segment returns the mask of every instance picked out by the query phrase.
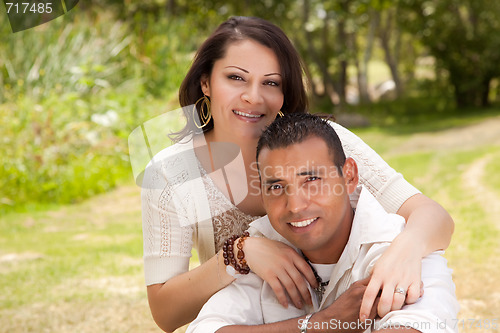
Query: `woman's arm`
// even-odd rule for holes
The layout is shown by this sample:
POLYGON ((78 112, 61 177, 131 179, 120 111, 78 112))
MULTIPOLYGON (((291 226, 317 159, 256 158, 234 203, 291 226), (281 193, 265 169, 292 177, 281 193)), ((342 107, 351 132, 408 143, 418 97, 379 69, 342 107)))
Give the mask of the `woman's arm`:
POLYGON ((370 282, 364 297, 360 315, 361 319, 368 314, 378 293, 382 290, 381 298, 378 307, 380 317, 390 310, 399 309, 405 303, 411 303, 416 301, 420 295, 420 287, 421 258, 434 251, 444 249, 449 245, 454 227, 454 222, 448 213, 437 203, 423 195, 385 162, 379 155, 357 136, 343 127, 335 123, 330 123, 341 139, 346 155, 355 159, 358 165, 360 183, 368 189, 388 213, 397 213, 406 219, 407 225, 403 232, 395 239, 389 248, 378 261, 374 268, 370 282), (396 287, 408 290, 408 297, 394 292, 396 287))
POLYGON ((162 284, 155 284, 147 287, 149 305, 154 319, 158 326, 166 332, 172 332, 179 327, 188 323, 196 317, 204 304, 213 294, 233 281, 235 279, 226 273, 222 255, 216 255, 203 264, 194 269, 174 277, 162 284))
POLYGON ((414 303, 421 295, 421 262, 422 258, 434 251, 448 248, 454 228, 454 223, 447 211, 434 201, 421 194, 417 194, 406 201, 397 212, 407 220, 406 228, 396 237, 389 248, 376 263, 373 270, 372 277, 365 293, 360 313, 360 319, 368 314, 379 291, 383 290, 378 306, 378 314, 382 317, 390 311, 401 308, 404 304, 414 303), (407 293, 406 298, 394 292, 395 288, 403 288, 407 293))
MULTIPOLYGON (((186 332, 191 333, 226 332, 256 332, 260 333, 269 332, 298 332, 304 321, 304 316, 294 317, 304 312, 296 309, 277 309, 274 303, 272 295, 265 294, 262 281, 254 273, 246 277, 242 277, 210 299, 196 320, 192 322, 186 332), (263 323, 272 319, 272 323, 263 323)), ((331 326, 340 323, 346 323, 359 328, 359 332, 364 331, 358 322, 359 309, 364 291, 368 283, 369 277, 352 284, 337 300, 323 310, 317 312, 308 320, 307 332, 317 332, 314 327, 320 327, 325 328, 325 323, 333 329, 329 330, 339 332, 331 326)), ((370 319, 374 319, 376 314, 374 310, 371 314, 370 319)))
POLYGON ((413 241, 414 245, 420 244, 421 247, 420 252, 423 257, 437 250, 444 250, 449 246, 454 229, 454 221, 447 211, 440 205, 436 202, 422 194, 417 194, 406 201, 397 212, 397 214, 403 216, 407 222, 405 229, 397 238, 405 238, 409 241, 413 241), (411 239, 406 235, 411 235, 411 239))
POLYGON ((221 256, 216 255, 195 269, 189 271, 189 261, 193 245, 193 238, 196 238, 197 227, 190 215, 196 211, 192 193, 186 193, 193 190, 193 180, 189 184, 181 182, 186 179, 178 176, 188 171, 189 166, 183 164, 184 159, 180 160, 165 153, 165 156, 159 154, 154 163, 145 170, 141 194, 145 277, 150 307, 154 319, 158 326, 167 332, 171 332, 195 318, 202 306, 213 294, 233 280, 226 272, 221 256))
MULTIPOLYGON (((196 268, 171 278, 167 282, 148 286, 148 299, 153 317, 158 326, 167 332, 171 332, 195 319, 202 307, 209 299, 215 293, 232 282, 234 278, 227 274, 222 254, 220 253, 196 268)), ((253 271, 270 284, 281 304, 286 307, 287 301, 285 290, 297 307, 302 308, 302 301, 312 305, 310 294, 304 276, 313 286, 317 283, 310 267, 297 252, 288 246, 280 242, 258 237, 249 237, 245 242, 245 256, 253 271)))

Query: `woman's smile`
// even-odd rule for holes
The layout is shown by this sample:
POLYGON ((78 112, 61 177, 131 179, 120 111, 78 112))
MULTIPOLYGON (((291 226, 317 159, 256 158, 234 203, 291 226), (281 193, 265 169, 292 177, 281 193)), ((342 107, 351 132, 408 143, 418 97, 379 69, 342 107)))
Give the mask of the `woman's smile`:
POLYGON ((202 77, 201 84, 203 93, 210 97, 212 116, 214 120, 213 138, 217 141, 227 141, 232 142, 244 140, 257 140, 265 127, 274 120, 283 105, 284 97, 281 86, 282 80, 280 65, 276 55, 271 49, 250 39, 231 43, 227 48, 225 56, 215 62, 210 77, 202 77))
POLYGON ((235 115, 241 120, 248 122, 257 122, 261 120, 264 116, 264 114, 260 113, 244 111, 236 110, 232 110, 235 115))

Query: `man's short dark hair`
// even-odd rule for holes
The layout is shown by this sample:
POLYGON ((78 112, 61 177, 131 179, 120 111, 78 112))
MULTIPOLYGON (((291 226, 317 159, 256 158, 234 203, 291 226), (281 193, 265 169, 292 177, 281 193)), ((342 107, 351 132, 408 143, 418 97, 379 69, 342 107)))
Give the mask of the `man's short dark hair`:
POLYGON ((286 114, 282 117, 277 117, 275 121, 268 126, 263 133, 258 141, 256 157, 257 161, 260 153, 262 149, 267 148, 271 150, 281 148, 285 148, 294 144, 300 143, 311 137, 317 137, 325 141, 327 145, 329 153, 336 167, 341 171, 346 159, 346 157, 341 142, 337 134, 328 121, 312 114, 302 113, 294 113, 290 114, 286 114))

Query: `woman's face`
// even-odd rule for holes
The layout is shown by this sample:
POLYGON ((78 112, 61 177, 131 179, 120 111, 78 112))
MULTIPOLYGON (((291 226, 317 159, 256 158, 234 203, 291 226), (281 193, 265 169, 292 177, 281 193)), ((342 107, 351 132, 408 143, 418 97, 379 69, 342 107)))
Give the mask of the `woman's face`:
POLYGON ((282 77, 279 62, 274 52, 269 48, 253 40, 244 40, 230 44, 227 48, 225 56, 214 63, 211 76, 202 78, 201 85, 203 93, 210 97, 212 115, 214 122, 213 139, 217 141, 233 141, 237 139, 258 139, 264 128, 272 122, 276 117, 283 104, 284 98, 282 87, 282 77))

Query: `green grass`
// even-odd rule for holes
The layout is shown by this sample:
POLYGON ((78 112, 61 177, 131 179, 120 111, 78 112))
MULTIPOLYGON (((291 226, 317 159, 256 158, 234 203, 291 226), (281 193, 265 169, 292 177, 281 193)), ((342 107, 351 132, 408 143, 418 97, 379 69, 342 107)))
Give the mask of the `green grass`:
MULTIPOLYGON (((5 308, 20 306, 51 299, 53 289, 65 281, 77 278, 96 278, 108 276, 133 276, 141 273, 140 257, 142 250, 140 216, 136 213, 130 216, 116 217, 108 221, 92 221, 88 215, 81 216, 81 206, 62 208, 61 211, 15 216, 20 223, 12 223, 12 216, 0 220, 2 251, 1 255, 5 253, 31 254, 32 258, 4 265, 0 279, 0 294, 14 293, 15 297, 0 300, 0 307, 5 308), (135 265, 126 264, 128 260, 135 265)), ((79 297, 93 296, 93 291, 84 289, 77 293, 79 297)))
MULTIPOLYGON (((469 124, 488 123, 490 118, 480 115, 462 117, 457 119, 442 119, 439 124, 430 125, 428 133, 419 131, 429 138, 416 142, 424 145, 414 151, 406 152, 408 142, 416 137, 407 133, 410 128, 388 129, 383 127, 357 130, 358 134, 377 151, 381 153, 389 164, 401 173, 425 194, 440 203, 450 212, 455 222, 455 231, 450 247, 445 251, 450 266, 454 271, 454 278, 461 307, 459 318, 466 320, 470 318, 497 319, 500 306, 500 289, 497 284, 500 271, 500 224, 497 219, 500 208, 500 145, 484 142, 479 137, 476 147, 463 148, 466 139, 461 137, 464 132, 457 132, 455 147, 440 147, 441 139, 453 136, 455 131, 469 124), (487 161, 483 169, 481 161, 487 161)), ((460 332, 482 332, 481 328, 464 328, 460 332)), ((488 131, 498 131, 494 127, 488 131)))
MULTIPOLYGON (((72 205, 46 206, 43 210, 9 214, 0 217, 0 326, 0 332, 137 332, 160 332, 153 321, 149 312, 143 278, 142 257, 142 238, 139 188, 134 185, 122 185, 115 190, 72 205)), ((456 146, 443 148, 439 146, 440 140, 458 128, 454 126, 456 120, 450 119, 446 130, 422 132, 421 145, 413 150, 405 146, 416 137, 382 128, 355 130, 364 140, 382 154, 387 162, 427 195, 442 204, 453 215, 456 225, 453 241, 445 254, 453 271, 461 306, 460 319, 475 318, 492 319, 498 317, 496 310, 500 307, 500 295, 496 277, 500 274, 499 225, 496 216, 492 216, 492 205, 485 201, 483 190, 477 191, 469 183, 475 177, 466 177, 473 171, 482 170, 482 176, 476 182, 498 197, 500 185, 500 146, 485 143, 473 148, 464 148, 458 135, 456 146), (484 170, 479 167, 481 160, 485 160, 484 170)), ((464 332, 481 332, 478 328, 462 330, 464 332)), ((196 254, 192 259, 194 265, 197 261, 196 254)))

